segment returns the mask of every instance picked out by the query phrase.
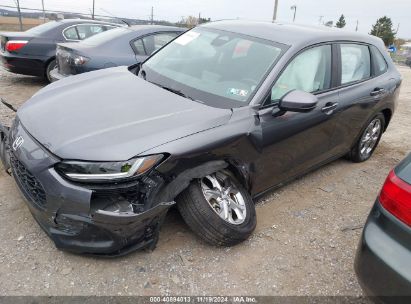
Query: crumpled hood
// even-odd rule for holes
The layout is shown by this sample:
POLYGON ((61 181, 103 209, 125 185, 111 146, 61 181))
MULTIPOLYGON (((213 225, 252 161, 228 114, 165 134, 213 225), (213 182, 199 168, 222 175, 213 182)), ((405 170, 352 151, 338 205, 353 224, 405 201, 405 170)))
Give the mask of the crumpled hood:
POLYGON ((187 99, 170 92, 137 77, 128 71, 127 67, 116 67, 71 77, 61 80, 49 85, 37 93, 18 110, 18 117, 25 128, 35 139, 60 158, 82 160, 107 161, 127 160, 152 148, 183 137, 225 124, 231 118, 231 110, 214 108, 187 99))

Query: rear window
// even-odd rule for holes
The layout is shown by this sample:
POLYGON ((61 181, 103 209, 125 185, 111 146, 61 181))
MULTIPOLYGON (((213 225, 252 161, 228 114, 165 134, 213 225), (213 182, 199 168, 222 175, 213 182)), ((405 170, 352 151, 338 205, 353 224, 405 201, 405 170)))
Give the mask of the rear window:
POLYGON ((110 41, 115 38, 127 33, 131 31, 127 28, 121 27, 113 29, 112 29, 86 39, 82 42, 85 44, 94 46, 103 44, 110 41))

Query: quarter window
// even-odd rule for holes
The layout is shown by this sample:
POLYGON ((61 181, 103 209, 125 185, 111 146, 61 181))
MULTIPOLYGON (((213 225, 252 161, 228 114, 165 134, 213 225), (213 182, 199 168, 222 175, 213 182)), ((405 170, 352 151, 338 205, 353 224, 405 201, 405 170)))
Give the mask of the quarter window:
POLYGON ((373 59, 374 71, 374 76, 378 76, 384 74, 387 70, 388 68, 387 63, 380 51, 374 46, 371 46, 372 55, 373 59))
POLYGON ((283 97, 284 95, 293 90, 300 90, 313 93, 331 88, 331 45, 323 45, 308 49, 293 59, 288 65, 282 74, 276 82, 272 89, 271 98, 272 101, 277 101, 283 97))
POLYGON ((79 38, 77 34, 76 28, 75 27, 71 27, 67 29, 64 32, 64 36, 66 39, 73 40, 79 40, 79 38))
POLYGON ((178 34, 176 33, 161 33, 157 34, 151 35, 145 37, 141 39, 135 40, 133 43, 138 54, 141 55, 150 55, 165 45, 170 41, 175 38, 178 34))
POLYGON ((341 65, 342 63, 341 83, 345 84, 362 80, 367 79, 371 76, 371 67, 370 54, 369 49, 367 45, 353 44, 341 44, 341 65))
POLYGON ((137 54, 142 55, 146 55, 146 53, 144 47, 143 40, 141 39, 139 39, 134 41, 134 44, 137 54))

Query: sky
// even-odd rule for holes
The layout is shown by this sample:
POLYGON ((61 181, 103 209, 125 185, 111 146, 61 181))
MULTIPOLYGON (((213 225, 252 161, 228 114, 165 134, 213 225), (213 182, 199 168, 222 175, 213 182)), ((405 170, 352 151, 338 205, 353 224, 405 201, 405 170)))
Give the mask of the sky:
MULTIPOLYGON (((151 12, 151 7, 154 7, 154 18, 171 21, 178 21, 184 16, 192 15, 197 16, 200 12, 202 17, 210 18, 213 20, 228 19, 271 20, 273 15, 274 0, 95 0, 96 14, 143 19, 148 19, 151 12)), ((293 4, 297 6, 296 22, 302 24, 319 24, 320 16, 323 16, 322 21, 334 21, 334 25, 341 14, 345 15, 347 24, 346 29, 355 31, 357 20, 359 21, 359 31, 367 34, 378 18, 386 15, 392 19, 394 30, 399 25, 398 37, 411 39, 411 0, 279 0, 278 21, 287 22, 292 22, 293 12, 290 8, 293 4)), ((44 0, 45 9, 89 13, 92 6, 92 0, 44 0)), ((20 6, 41 9, 41 0, 20 0, 20 6)), ((14 5, 14 0, 0 0, 0 5, 14 5)))

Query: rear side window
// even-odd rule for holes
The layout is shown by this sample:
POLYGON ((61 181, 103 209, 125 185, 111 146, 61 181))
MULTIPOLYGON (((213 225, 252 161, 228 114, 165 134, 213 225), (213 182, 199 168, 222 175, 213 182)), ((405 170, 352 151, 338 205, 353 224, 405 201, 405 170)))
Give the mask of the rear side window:
POLYGON ((66 39, 73 40, 79 40, 79 38, 77 34, 76 28, 75 27, 71 27, 67 29, 63 32, 63 34, 66 39))
POLYGON ((374 76, 378 76, 384 74, 387 70, 388 68, 387 63, 385 59, 381 53, 375 46, 371 46, 371 50, 372 54, 374 69, 374 76))
POLYGON ((371 74, 371 62, 369 49, 367 45, 353 44, 341 44, 341 63, 342 67, 341 82, 343 84, 359 81, 370 78, 371 74))
POLYGON ((150 55, 165 45, 170 41, 175 38, 178 34, 179 33, 160 33, 156 34, 150 35, 140 39, 134 41, 133 43, 137 54, 142 55, 150 55))
POLYGON ((271 100, 274 101, 281 99, 284 95, 293 90, 300 90, 313 93, 331 88, 331 45, 323 45, 308 49, 293 59, 288 65, 275 84, 272 89, 271 100))

